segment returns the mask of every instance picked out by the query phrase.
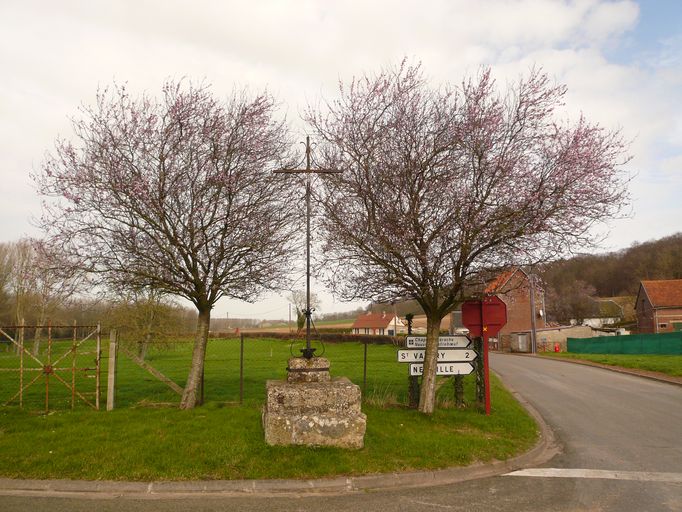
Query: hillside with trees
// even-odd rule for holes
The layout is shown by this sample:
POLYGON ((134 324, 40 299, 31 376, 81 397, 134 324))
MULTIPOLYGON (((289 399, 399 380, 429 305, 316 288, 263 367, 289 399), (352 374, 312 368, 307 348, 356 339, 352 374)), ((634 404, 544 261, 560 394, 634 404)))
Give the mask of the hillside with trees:
POLYGON ((561 259, 543 266, 540 272, 547 291, 547 313, 559 321, 571 318, 583 318, 595 314, 596 304, 592 298, 597 297, 632 297, 633 302, 641 280, 678 279, 682 278, 682 232, 660 239, 634 244, 629 248, 614 252, 594 255, 579 255, 569 259, 561 259))

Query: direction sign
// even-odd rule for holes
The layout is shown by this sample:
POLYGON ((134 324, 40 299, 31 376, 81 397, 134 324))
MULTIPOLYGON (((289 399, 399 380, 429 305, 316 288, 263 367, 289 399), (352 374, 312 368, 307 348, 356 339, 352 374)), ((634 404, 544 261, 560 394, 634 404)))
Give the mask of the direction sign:
MULTIPOLYGON (((474 350, 463 348, 449 348, 445 349, 438 349, 437 354, 437 362, 458 362, 473 361, 477 356, 474 350)), ((401 349, 397 353, 398 362, 409 363, 416 363, 423 362, 425 357, 425 350, 415 349, 401 349)))
MULTIPOLYGON (((474 365, 468 362, 456 362, 452 363, 438 363, 437 366, 436 375, 468 375, 474 371, 474 365)), ((423 364, 419 363, 412 363, 409 367, 411 376, 419 376, 423 375, 423 364)))
MULTIPOLYGON (((470 346, 471 341, 467 336, 461 335, 456 335, 454 336, 440 336, 438 339, 438 348, 466 348, 470 346)), ((406 348, 426 348, 426 336, 406 336, 406 348)))

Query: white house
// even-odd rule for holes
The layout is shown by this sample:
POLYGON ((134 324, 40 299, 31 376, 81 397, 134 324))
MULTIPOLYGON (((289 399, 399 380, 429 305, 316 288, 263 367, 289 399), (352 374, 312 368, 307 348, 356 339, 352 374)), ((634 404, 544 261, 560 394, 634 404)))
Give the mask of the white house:
POLYGON ((388 314, 384 311, 380 313, 371 313, 360 315, 355 321, 352 326, 353 334, 388 335, 393 337, 396 333, 407 333, 407 328, 401 319, 393 314, 388 314))

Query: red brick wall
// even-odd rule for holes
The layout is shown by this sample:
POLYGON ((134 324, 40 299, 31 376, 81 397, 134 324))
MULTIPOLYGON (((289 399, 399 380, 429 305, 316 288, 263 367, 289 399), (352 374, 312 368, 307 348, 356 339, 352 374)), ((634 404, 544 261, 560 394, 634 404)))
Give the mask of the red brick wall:
MULTIPOLYGON (((504 288, 505 292, 497 295, 507 304, 507 324, 503 327, 498 336, 504 340, 503 336, 508 335, 513 332, 526 331, 531 329, 531 320, 530 291, 527 277, 519 271, 511 278, 509 282, 504 288)), ((536 324, 537 329, 546 327, 544 317, 538 315, 543 306, 542 296, 542 292, 536 289, 535 294, 536 324)))
POLYGON ((682 308, 672 308, 670 309, 658 309, 656 312, 656 319, 658 326, 657 332, 661 333, 668 332, 673 332, 675 329, 674 323, 682 323, 682 308), (661 327, 663 323, 666 327, 661 327))
POLYGON ((639 333, 655 333, 654 324, 654 311, 648 299, 644 293, 640 293, 636 306, 636 310, 638 329, 639 333))

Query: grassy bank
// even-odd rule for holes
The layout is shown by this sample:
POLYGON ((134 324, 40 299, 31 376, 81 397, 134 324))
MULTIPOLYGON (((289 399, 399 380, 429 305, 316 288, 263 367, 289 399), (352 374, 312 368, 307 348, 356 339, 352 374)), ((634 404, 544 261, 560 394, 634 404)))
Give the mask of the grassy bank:
POLYGON ((585 354, 563 353, 544 353, 540 355, 550 357, 590 361, 607 365, 658 372, 673 376, 682 376, 682 356, 676 355, 637 355, 615 354, 585 354))
MULTIPOLYGON (((369 416, 364 450, 348 451, 331 448, 269 447, 264 443, 260 417, 266 379, 283 377, 290 345, 279 341, 266 340, 250 341, 245 348, 245 373, 244 404, 238 405, 238 342, 211 341, 206 366, 206 406, 190 411, 160 405, 177 403, 177 395, 123 358, 119 367, 119 409, 111 412, 94 411, 80 405, 73 411, 61 409, 46 415, 30 408, 0 407, 0 476, 18 478, 46 478, 152 480, 276 478, 318 477, 450 467, 495 459, 506 459, 531 447, 537 438, 535 424, 493 375, 492 380, 493 416, 483 416, 473 404, 461 411, 452 407, 452 386, 449 381, 439 391, 440 408, 431 418, 406 408, 406 366, 395 362, 395 349, 387 346, 370 346, 368 352, 368 376, 363 411, 369 416)), ((362 346, 354 343, 328 346, 326 355, 331 360, 333 375, 345 375, 362 385, 362 346)), ((148 361, 183 385, 191 346, 180 343, 151 353, 148 361)), ((474 398, 473 376, 465 379, 465 396, 470 404, 474 398)), ((12 384, 2 372, 3 384, 12 384)))

